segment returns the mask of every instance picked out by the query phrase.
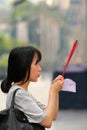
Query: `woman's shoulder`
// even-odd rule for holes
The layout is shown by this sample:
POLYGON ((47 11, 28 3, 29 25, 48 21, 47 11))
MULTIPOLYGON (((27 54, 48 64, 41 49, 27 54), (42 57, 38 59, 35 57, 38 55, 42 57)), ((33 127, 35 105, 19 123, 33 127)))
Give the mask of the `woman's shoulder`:
POLYGON ((15 85, 16 86, 12 86, 10 89, 8 94, 11 94, 15 92, 15 90, 17 90, 16 94, 19 93, 27 93, 25 94, 29 93, 23 88, 19 86, 15 85))
POLYGON ((13 93, 14 93, 16 89, 18 89, 15 95, 15 100, 16 98, 25 97, 25 95, 29 96, 27 92, 28 91, 25 91, 22 87, 18 86, 12 86, 9 90, 8 94, 7 95, 6 102, 6 106, 10 106, 13 95, 13 93))
POLYGON ((15 95, 15 99, 18 99, 25 100, 23 99, 36 101, 36 98, 34 97, 33 96, 29 91, 27 91, 23 88, 19 86, 15 86, 11 87, 11 89, 9 91, 9 95, 8 93, 9 96, 13 95, 14 92, 17 88, 17 91, 15 95))

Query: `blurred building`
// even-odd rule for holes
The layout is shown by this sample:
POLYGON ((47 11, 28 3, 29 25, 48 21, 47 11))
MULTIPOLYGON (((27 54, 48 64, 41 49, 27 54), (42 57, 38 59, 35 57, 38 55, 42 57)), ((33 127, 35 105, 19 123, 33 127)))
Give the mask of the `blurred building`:
MULTIPOLYGON (((86 37, 87 31, 87 0, 68 0, 66 1, 67 5, 66 3, 65 5, 63 0, 53 0, 55 5, 58 6, 59 6, 63 9, 67 9, 66 8, 68 9, 64 11, 66 12, 65 15, 65 16, 67 23, 68 26, 67 27, 69 31, 69 32, 68 36, 67 33, 65 36, 67 37, 68 41, 67 40, 68 45, 67 45, 69 52, 70 50, 71 49, 73 44, 76 39, 79 41, 79 45, 77 49, 75 54, 74 55, 74 59, 73 57, 71 63, 74 64, 80 64, 87 65, 86 51, 87 45, 87 35, 86 37)), ((63 52, 59 54, 62 55, 59 57, 63 58, 64 62, 66 60, 66 56, 65 55, 65 60, 63 56, 64 56, 63 52)), ((64 43, 65 38, 64 41, 62 37, 62 39, 60 38, 64 43)), ((63 34, 63 32, 59 35, 62 36, 63 34)), ((61 42, 61 46, 64 44, 60 41, 61 42)), ((67 55, 67 57, 69 53, 68 51, 67 55)), ((63 31, 67 31, 65 30, 64 30, 63 31)), ((63 48, 62 46, 61 49, 63 48)))
POLYGON ((70 0, 66 0, 66 2, 63 1, 65 0, 50 0, 54 2, 52 3, 57 6, 58 6, 63 9, 67 9, 69 6, 70 0))
POLYGON ((87 64, 87 59, 85 55, 86 51, 85 48, 87 47, 86 32, 87 21, 86 16, 87 18, 86 14, 87 16, 86 11, 87 13, 86 8, 87 8, 86 4, 87 6, 86 2, 87 2, 86 0, 70 0, 70 5, 68 10, 67 11, 67 15, 66 15, 70 31, 69 40, 69 45, 70 49, 73 43, 76 39, 79 41, 79 45, 78 47, 77 54, 76 52, 72 61, 74 64, 78 64, 79 61, 79 64, 87 64))
POLYGON ((60 26, 57 20, 53 19, 53 17, 51 17, 47 14, 42 12, 40 15, 40 45, 41 51, 43 55, 42 66, 43 64, 44 68, 48 69, 52 69, 53 65, 55 62, 55 60, 58 54, 58 50, 60 47, 60 26))
POLYGON ((10 11, 6 8, 0 8, 0 33, 5 33, 3 34, 9 35, 9 25, 10 15, 10 11))
MULTIPOLYGON (((12 14, 9 14, 9 9, 8 11, 5 9, 0 11, 0 17, 1 15, 0 22, 0 31, 8 34, 9 30, 13 32, 10 32, 13 37, 20 41, 28 42, 32 44, 35 44, 40 47, 41 51, 43 55, 42 64, 43 68, 50 70, 51 70, 59 64, 63 63, 64 65, 66 59, 73 44, 73 43, 76 39, 79 41, 79 45, 75 54, 74 55, 74 59, 73 57, 71 63, 77 64, 78 63, 85 64, 87 65, 86 51, 87 45, 86 40, 87 42, 87 36, 86 38, 87 30, 87 0, 67 0, 70 2, 69 3, 67 7, 69 8, 65 9, 63 0, 53 0, 56 6, 53 6, 53 8, 45 7, 42 9, 41 7, 40 11, 38 8, 39 13, 33 11, 29 12, 25 9, 23 8, 24 13, 25 11, 25 15, 23 21, 22 19, 18 17, 15 19, 11 19, 14 21, 9 21, 15 10, 10 12, 12 14), (17 35, 13 35, 14 32, 17 35)), ((19 11, 21 8, 18 7, 19 11)), ((15 18, 15 15, 14 17, 11 18, 15 18)))
POLYGON ((21 22, 17 22, 16 27, 16 36, 18 41, 28 42, 29 41, 28 32, 29 34, 28 29, 29 31, 28 27, 29 25, 27 21, 19 21, 21 22))

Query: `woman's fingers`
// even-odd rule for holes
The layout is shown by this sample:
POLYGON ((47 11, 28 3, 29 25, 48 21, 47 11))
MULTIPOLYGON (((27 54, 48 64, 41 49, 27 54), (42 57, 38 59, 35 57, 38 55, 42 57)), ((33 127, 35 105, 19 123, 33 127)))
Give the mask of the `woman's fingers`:
POLYGON ((65 78, 61 75, 57 76, 53 81, 52 84, 56 82, 58 80, 63 80, 65 78))
POLYGON ((53 90, 58 92, 62 89, 64 81, 64 80, 63 76, 59 75, 60 76, 56 77, 57 78, 53 81, 52 86, 53 90))

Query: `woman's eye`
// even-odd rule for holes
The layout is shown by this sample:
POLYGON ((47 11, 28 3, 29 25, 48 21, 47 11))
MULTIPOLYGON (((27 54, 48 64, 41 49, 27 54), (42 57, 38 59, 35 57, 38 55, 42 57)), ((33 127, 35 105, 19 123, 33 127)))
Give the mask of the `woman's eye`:
POLYGON ((38 60, 37 59, 36 64, 38 64, 38 60))

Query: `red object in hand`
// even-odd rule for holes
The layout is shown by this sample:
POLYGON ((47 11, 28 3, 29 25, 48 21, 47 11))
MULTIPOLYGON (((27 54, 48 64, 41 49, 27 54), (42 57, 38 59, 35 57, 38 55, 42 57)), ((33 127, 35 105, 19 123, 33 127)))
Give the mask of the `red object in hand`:
POLYGON ((76 40, 75 43, 74 43, 70 53, 65 66, 64 69, 63 74, 62 72, 62 76, 64 76, 64 74, 66 71, 66 69, 69 63, 72 56, 75 51, 76 48, 78 44, 78 40, 76 40))

